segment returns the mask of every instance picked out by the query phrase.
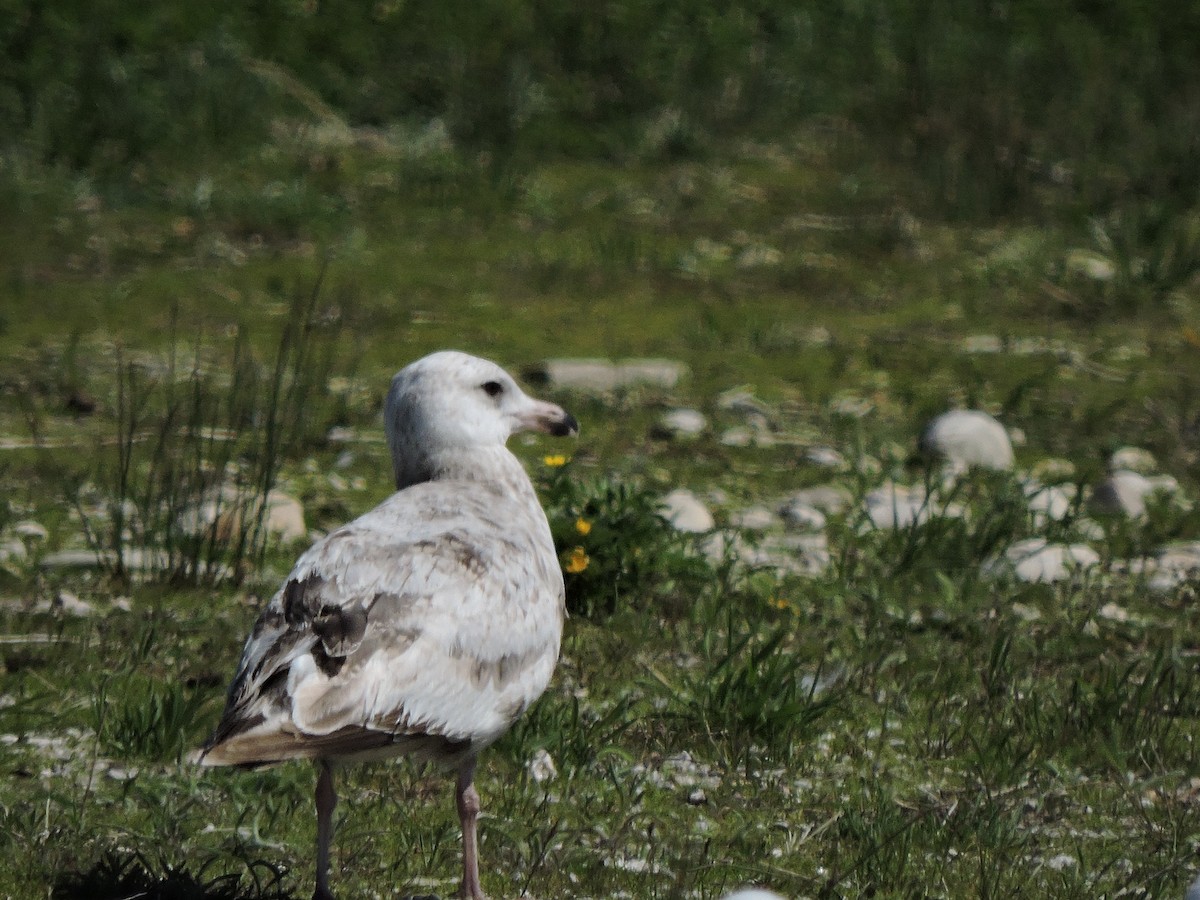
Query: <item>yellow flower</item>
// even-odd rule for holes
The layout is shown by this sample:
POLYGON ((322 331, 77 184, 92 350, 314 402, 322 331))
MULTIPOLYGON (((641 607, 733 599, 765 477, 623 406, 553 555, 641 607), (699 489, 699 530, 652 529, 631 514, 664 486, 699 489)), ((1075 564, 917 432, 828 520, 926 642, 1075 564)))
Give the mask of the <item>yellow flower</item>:
POLYGON ((548 455, 543 458, 543 461, 546 466, 554 468, 561 467, 566 464, 567 460, 566 456, 561 454, 556 454, 554 455, 548 455))
POLYGON ((773 597, 768 600, 769 605, 778 610, 788 610, 793 608, 791 603, 787 599, 780 597, 773 597))
POLYGON ((566 572, 573 574, 577 574, 584 571, 588 567, 590 560, 587 554, 582 547, 577 546, 570 551, 565 568, 566 572))
POLYGON ((575 529, 580 535, 585 536, 592 530, 592 523, 581 517, 575 521, 575 529))

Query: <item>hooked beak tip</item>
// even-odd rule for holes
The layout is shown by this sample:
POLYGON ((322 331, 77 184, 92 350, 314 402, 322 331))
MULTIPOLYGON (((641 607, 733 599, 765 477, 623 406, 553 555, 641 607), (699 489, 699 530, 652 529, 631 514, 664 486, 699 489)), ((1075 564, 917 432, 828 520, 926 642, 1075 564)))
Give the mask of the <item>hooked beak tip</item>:
POLYGON ((548 424, 548 432, 552 435, 557 437, 578 436, 580 428, 578 421, 570 413, 564 413, 563 418, 553 421, 548 424))

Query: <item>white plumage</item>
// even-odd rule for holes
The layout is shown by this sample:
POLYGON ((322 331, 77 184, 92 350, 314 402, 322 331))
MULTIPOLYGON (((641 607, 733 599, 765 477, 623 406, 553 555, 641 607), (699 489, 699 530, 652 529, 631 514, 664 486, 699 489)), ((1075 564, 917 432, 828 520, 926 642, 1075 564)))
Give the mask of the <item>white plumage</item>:
POLYGON ((529 428, 559 435, 577 433, 577 421, 557 406, 532 399, 497 365, 462 353, 446 351, 420 359, 396 375, 387 399, 386 422, 398 492, 368 513, 330 533, 301 556, 282 588, 264 609, 245 646, 221 722, 198 756, 202 764, 256 766, 298 757, 318 760, 318 838, 316 899, 330 898, 327 873, 334 801, 331 763, 406 754, 458 769, 457 799, 464 839, 462 896, 481 899, 474 826, 480 806, 473 785, 474 760, 544 691, 557 662, 564 612, 563 581, 546 518, 523 466, 504 446, 511 433, 529 428))

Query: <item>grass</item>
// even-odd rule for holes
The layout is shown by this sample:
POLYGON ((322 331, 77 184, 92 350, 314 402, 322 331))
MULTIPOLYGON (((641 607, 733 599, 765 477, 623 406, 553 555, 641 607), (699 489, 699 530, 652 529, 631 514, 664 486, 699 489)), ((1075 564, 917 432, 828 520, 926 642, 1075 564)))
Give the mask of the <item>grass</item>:
MULTIPOLYGON (((390 480, 377 417, 389 374, 408 360, 446 345, 486 354, 519 371, 550 355, 668 356, 691 372, 676 389, 636 388, 611 396, 555 395, 584 425, 566 465, 547 465, 561 443, 513 441, 539 485, 568 574, 570 613, 559 670, 548 693, 486 757, 480 772, 484 884, 494 896, 708 898, 753 881, 792 897, 1179 896, 1197 868, 1196 744, 1200 714, 1195 579, 1157 595, 1123 564, 1200 534, 1196 510, 1165 502, 1139 521, 1091 521, 1081 500, 1057 523, 1034 520, 1013 477, 977 474, 942 493, 968 512, 886 531, 866 529, 858 501, 888 479, 936 486, 909 463, 921 422, 952 405, 982 405, 1025 433, 1021 467, 1058 457, 1074 464, 1064 484, 1092 484, 1115 446, 1142 445, 1195 497, 1200 394, 1194 214, 1116 192, 1110 171, 1088 173, 1086 192, 1058 191, 1029 165, 993 168, 940 117, 935 47, 872 57, 923 81, 929 172, 901 165, 918 147, 874 154, 871 130, 821 118, 791 119, 740 141, 715 140, 716 121, 689 108, 649 115, 641 149, 618 156, 489 154, 463 137, 478 109, 449 125, 407 119, 346 140, 276 71, 249 93, 222 98, 221 80, 247 63, 232 43, 206 49, 210 93, 189 115, 275 98, 289 110, 247 136, 249 151, 206 147, 172 165, 156 157, 124 177, 96 165, 38 164, 7 150, 0 185, 18 215, 0 220, 0 543, 25 541, 0 567, 0 897, 308 897, 314 835, 311 770, 298 764, 254 773, 196 770, 182 759, 214 723, 245 632, 296 556, 260 528, 261 500, 273 487, 303 500, 309 529, 329 530, 386 496, 390 480), (752 568, 664 525, 655 499, 681 485, 710 500, 728 548, 737 511, 833 481, 855 500, 827 523, 830 567, 810 576, 752 568), (985 575, 984 563, 1036 535, 1091 543, 1103 565, 1060 585, 1026 584, 985 575), (763 404, 774 443, 731 447, 718 438, 745 418, 719 398, 739 389, 763 404), (237 527, 185 531, 180 518, 224 482, 237 527), (656 436, 660 414, 682 404, 704 411, 713 428, 685 445, 656 436), (58 550, 101 551, 107 566, 71 570, 40 565, 58 550), (811 465, 804 450, 833 445, 849 460, 841 473, 811 465), (558 776, 539 782, 527 766, 543 750, 558 776), (18 521, 44 524, 48 539, 15 538, 18 521), (128 564, 134 549, 155 561, 146 573, 128 564), (67 594, 92 608, 72 616, 67 594)), ((398 764, 347 769, 333 865, 342 896, 449 893, 457 866, 457 825, 446 778, 398 764)), ((188 95, 187 56, 134 124, 161 118, 152 105, 188 95)), ((1012 125, 999 116, 980 135, 1012 125)))

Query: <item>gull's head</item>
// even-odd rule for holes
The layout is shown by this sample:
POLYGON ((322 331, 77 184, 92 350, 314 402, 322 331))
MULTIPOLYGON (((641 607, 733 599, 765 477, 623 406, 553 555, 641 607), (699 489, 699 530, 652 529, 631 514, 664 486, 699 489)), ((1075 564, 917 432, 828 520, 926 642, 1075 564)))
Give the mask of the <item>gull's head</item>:
POLYGON ((421 469, 430 469, 440 455, 504 445, 512 434, 521 431, 538 431, 558 436, 576 435, 580 427, 574 417, 555 404, 529 397, 509 374, 493 362, 457 351, 440 351, 413 362, 394 376, 385 406, 385 426, 399 487, 431 476, 421 469))

